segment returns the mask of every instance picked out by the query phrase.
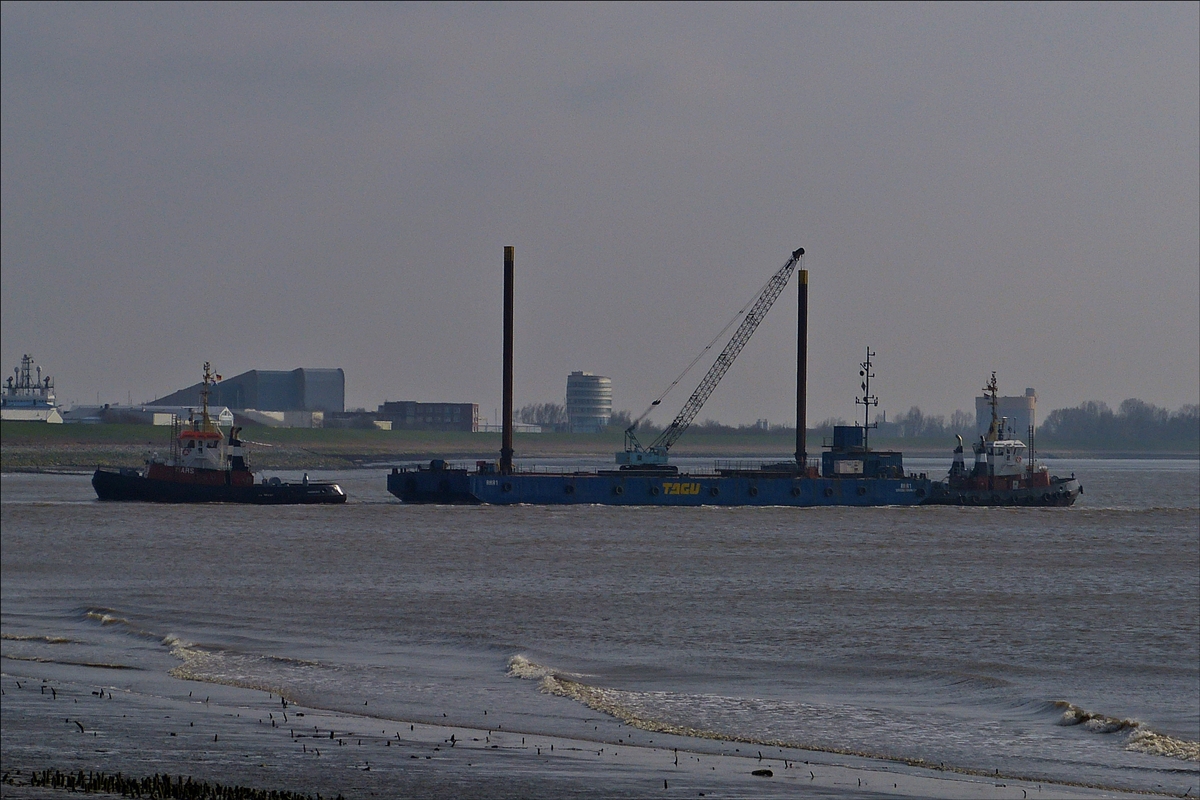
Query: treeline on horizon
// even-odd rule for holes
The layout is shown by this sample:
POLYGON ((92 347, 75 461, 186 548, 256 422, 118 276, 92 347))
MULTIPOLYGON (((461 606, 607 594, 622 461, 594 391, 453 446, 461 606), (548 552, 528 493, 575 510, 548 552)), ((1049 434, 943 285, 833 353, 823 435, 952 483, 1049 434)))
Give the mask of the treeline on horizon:
POLYGON ((1099 444, 1118 449, 1168 448, 1173 449, 1200 449, 1200 405, 1186 405, 1174 412, 1137 399, 1124 400, 1115 412, 1102 402, 1088 401, 1075 408, 1058 409, 1051 412, 1037 429, 1039 440, 1059 446, 1083 446, 1099 444))
MULTIPOLYGON (((1200 404, 1187 404, 1174 412, 1132 397, 1122 402, 1115 411, 1103 402, 1087 401, 1076 407, 1052 410, 1037 428, 1038 444, 1078 448, 1100 447, 1130 450, 1155 449, 1200 450, 1200 404)), ((969 441, 976 437, 975 414, 958 410, 949 417, 924 414, 917 405, 888 421, 878 419, 877 435, 886 438, 929 439, 951 439, 957 434, 969 441)), ((553 403, 526 405, 517 413, 521 422, 555 428, 565 427, 567 418, 565 406, 553 403)), ((733 426, 708 419, 691 426, 700 433, 766 435, 794 429, 794 425, 771 425, 765 428, 758 424, 733 426)), ((817 436, 832 436, 834 426, 852 424, 841 418, 828 418, 811 427, 810 431, 817 436)), ((609 431, 624 431, 633 421, 628 410, 614 413, 608 427, 609 431)), ((657 434, 663 427, 644 419, 636 429, 643 434, 657 434)), ((1022 439, 1026 432, 1015 432, 1022 439)))

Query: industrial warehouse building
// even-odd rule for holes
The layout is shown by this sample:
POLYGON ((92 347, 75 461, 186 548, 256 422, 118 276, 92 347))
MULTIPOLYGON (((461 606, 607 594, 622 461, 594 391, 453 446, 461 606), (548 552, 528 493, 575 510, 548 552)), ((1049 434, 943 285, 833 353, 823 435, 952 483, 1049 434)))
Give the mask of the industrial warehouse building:
POLYGON ((392 430, 427 430, 476 432, 479 428, 478 404, 466 403, 425 403, 410 401, 389 401, 379 406, 376 419, 390 421, 392 430))
POLYGON ((571 433, 595 433, 603 431, 608 425, 612 415, 612 386, 610 378, 576 370, 568 376, 566 394, 566 411, 571 433))
MULTIPOLYGON (((345 377, 342 369, 321 369, 302 368, 289 371, 275 370, 252 370, 219 382, 210 388, 209 405, 222 405, 237 411, 249 409, 264 412, 343 412, 345 402, 345 377)), ((197 383, 151 402, 147 405, 164 406, 199 406, 202 383, 197 383)))

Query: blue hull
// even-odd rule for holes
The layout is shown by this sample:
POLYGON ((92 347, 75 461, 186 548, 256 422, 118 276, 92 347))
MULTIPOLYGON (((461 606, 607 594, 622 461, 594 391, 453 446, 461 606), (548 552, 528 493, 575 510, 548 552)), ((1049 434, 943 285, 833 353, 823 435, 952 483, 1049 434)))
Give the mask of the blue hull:
POLYGON ((772 474, 756 475, 597 473, 554 474, 532 473, 501 474, 452 469, 438 470, 414 469, 405 471, 395 470, 388 476, 388 491, 407 503, 455 503, 507 505, 516 504, 551 505, 590 504, 636 506, 858 506, 917 505, 926 501, 931 491, 931 481, 925 478, 819 478, 772 474))

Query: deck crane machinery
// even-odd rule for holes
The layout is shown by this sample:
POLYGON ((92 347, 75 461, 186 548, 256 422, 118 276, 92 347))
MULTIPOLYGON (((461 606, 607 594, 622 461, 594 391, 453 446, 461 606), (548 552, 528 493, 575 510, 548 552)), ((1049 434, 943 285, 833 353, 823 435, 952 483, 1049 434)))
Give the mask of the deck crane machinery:
POLYGON ((787 284, 805 252, 803 248, 798 248, 751 302, 741 323, 705 376, 670 424, 646 447, 640 443, 635 432, 638 425, 662 400, 712 345, 712 342, 684 371, 625 432, 625 450, 616 454, 616 458, 622 469, 663 469, 667 463, 669 450, 688 428, 758 327, 787 284))

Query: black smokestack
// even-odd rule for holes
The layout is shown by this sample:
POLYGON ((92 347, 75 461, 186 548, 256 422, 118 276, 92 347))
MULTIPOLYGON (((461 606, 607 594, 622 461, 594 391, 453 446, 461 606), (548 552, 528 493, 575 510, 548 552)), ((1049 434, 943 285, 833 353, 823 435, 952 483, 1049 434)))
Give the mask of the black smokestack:
POLYGON ((503 475, 512 473, 513 441, 513 362, 514 340, 514 246, 504 246, 504 323, 503 346, 503 426, 500 471, 503 475))
MULTIPOLYGON (((800 269, 798 273, 797 363, 796 384, 796 451, 795 455, 798 467, 802 470, 806 467, 806 401, 807 355, 808 301, 808 270, 800 269)), ((796 252, 802 257, 805 251, 801 248, 796 252)))

